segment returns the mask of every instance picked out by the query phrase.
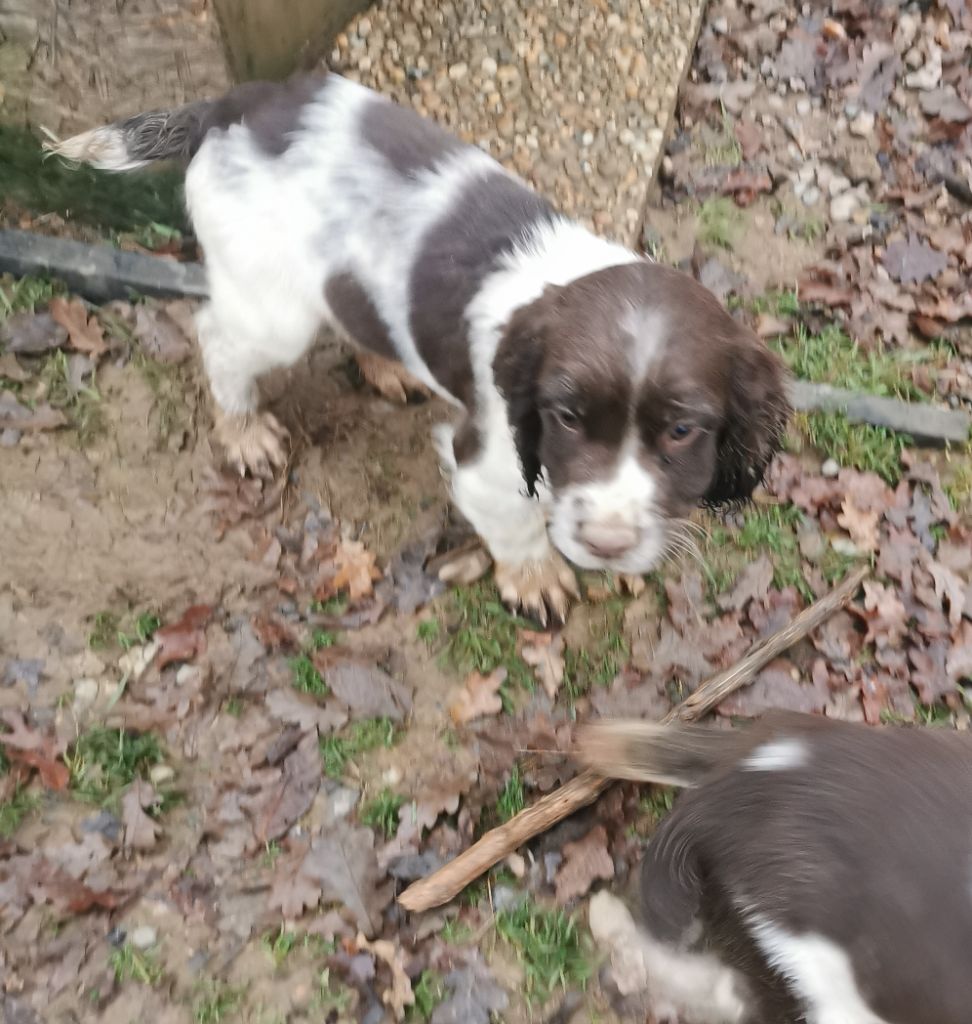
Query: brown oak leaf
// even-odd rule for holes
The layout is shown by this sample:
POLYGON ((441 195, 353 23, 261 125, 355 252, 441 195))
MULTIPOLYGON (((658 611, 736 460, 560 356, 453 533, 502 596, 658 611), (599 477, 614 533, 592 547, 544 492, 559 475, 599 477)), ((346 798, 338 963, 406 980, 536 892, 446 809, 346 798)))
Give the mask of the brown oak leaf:
POLYGON ((357 948, 371 953, 375 958, 384 962, 391 971, 392 987, 382 990, 382 1002, 392 1010, 397 1022, 405 1019, 406 1007, 415 1005, 415 996, 405 966, 405 956, 403 950, 392 941, 380 939, 370 943, 364 935, 359 933, 356 940, 357 948))
POLYGON ((498 691, 508 676, 505 668, 498 668, 486 677, 477 672, 472 672, 450 703, 449 710, 452 719, 458 724, 465 724, 478 717, 498 714, 502 709, 502 700, 498 691))
POLYGON ((35 769, 48 789, 59 791, 66 789, 70 778, 70 773, 62 758, 63 749, 52 736, 45 736, 30 728, 21 714, 11 709, 0 714, 0 719, 9 731, 0 733, 0 745, 10 762, 35 769))
POLYGON ((159 827, 144 811, 156 802, 156 795, 152 786, 143 780, 136 779, 125 793, 121 801, 122 819, 125 828, 124 839, 124 847, 131 849, 146 850, 151 848, 156 844, 159 827))
POLYGON ((329 582, 333 595, 346 589, 352 602, 358 601, 372 594, 374 582, 381 578, 381 572, 377 569, 375 555, 367 550, 360 541, 342 541, 337 547, 334 557, 335 573, 329 582))
POLYGON ((521 656, 526 663, 536 670, 536 675, 550 699, 555 699, 563 682, 565 669, 564 656, 564 642, 561 634, 541 633, 525 630, 520 635, 524 643, 521 650, 521 656))
POLYGON ((838 524, 847 531, 858 550, 865 552, 877 551, 879 544, 879 536, 878 531, 879 515, 877 511, 861 511, 848 496, 842 503, 841 510, 837 517, 838 524))
POLYGON ((79 299, 67 299, 63 297, 55 297, 49 303, 49 313, 54 320, 68 331, 68 344, 76 350, 96 358, 108 350, 108 346, 104 340, 103 330, 96 317, 89 317, 83 302, 79 299))
POLYGON ((555 878, 556 900, 562 905, 587 893, 595 880, 610 880, 615 874, 614 862, 607 848, 607 834, 604 825, 597 825, 581 839, 565 844, 562 851, 563 859, 555 878))
POLYGON ((212 617, 213 607, 206 605, 191 606, 176 623, 158 629, 153 637, 159 646, 156 655, 155 664, 160 670, 170 663, 177 661, 189 661, 206 650, 205 627, 212 617))

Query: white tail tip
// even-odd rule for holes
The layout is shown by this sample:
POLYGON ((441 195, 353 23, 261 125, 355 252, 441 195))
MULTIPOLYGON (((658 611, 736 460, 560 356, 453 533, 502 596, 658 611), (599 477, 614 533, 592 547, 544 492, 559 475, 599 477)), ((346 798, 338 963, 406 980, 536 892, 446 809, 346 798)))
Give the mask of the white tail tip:
POLYGON ((133 159, 129 156, 124 135, 116 126, 103 126, 88 131, 59 142, 49 130, 42 129, 49 139, 42 145, 45 151, 72 161, 86 164, 103 170, 124 171, 144 166, 146 161, 133 159))

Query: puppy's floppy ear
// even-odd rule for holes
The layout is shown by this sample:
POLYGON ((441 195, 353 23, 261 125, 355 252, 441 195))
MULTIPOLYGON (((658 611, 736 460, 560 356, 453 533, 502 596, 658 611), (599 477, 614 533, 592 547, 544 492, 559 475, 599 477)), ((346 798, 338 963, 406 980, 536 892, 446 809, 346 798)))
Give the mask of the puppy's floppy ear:
POLYGON ((550 328, 547 301, 543 298, 516 311, 511 318, 498 346, 493 365, 494 380, 501 395, 506 401, 507 411, 522 472, 529 495, 536 496, 536 482, 542 470, 539 452, 542 424, 538 402, 538 385, 550 328))
POLYGON ((728 376, 728 400, 718 448, 716 474, 704 499, 705 504, 716 505, 748 499, 758 484, 774 455, 781 447, 791 410, 787 393, 788 374, 780 358, 753 336, 743 338, 733 346, 728 376))

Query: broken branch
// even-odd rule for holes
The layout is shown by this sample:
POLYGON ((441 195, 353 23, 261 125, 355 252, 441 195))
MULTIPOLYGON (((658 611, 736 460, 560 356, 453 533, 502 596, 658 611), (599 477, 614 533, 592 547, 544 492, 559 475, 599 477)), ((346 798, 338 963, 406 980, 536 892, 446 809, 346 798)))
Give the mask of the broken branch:
MULTIPOLYGON (((420 912, 446 903, 487 870, 531 839, 592 802, 614 782, 585 769, 563 786, 542 798, 505 823, 491 830, 469 848, 438 870, 408 887, 397 899, 409 911, 420 912)), ((687 698, 669 712, 662 721, 696 721, 721 702, 726 696, 751 682, 764 666, 819 626, 852 599, 870 570, 862 566, 849 575, 840 585, 805 609, 788 625, 758 644, 735 666, 706 680, 687 698)))

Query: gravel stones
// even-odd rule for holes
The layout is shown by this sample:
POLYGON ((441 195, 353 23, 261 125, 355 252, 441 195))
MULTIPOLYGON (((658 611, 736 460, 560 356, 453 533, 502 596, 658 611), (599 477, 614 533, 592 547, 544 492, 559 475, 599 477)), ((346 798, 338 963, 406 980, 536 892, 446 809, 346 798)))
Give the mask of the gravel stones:
POLYGON ((540 0, 526 5, 517 0, 387 0, 356 19, 337 38, 328 66, 438 121, 467 142, 476 144, 530 182, 561 209, 603 234, 635 245, 648 195, 701 18, 702 0, 621 0, 608 7, 579 0, 540 0))

